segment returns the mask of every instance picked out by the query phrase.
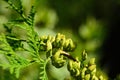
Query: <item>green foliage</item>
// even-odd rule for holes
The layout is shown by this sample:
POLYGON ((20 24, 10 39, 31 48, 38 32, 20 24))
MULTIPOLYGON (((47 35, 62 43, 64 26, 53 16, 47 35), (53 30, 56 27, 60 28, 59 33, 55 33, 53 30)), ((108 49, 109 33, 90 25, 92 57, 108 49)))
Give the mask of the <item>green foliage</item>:
POLYGON ((41 70, 39 79, 42 80, 48 80, 47 73, 46 72, 46 68, 47 62, 50 60, 48 59, 46 60, 41 60, 40 65, 40 70, 41 70))
POLYGON ((4 64, 6 63, 1 63, 0 66, 2 66, 5 70, 5 68, 9 68, 10 69, 10 73, 12 74, 15 73, 17 78, 19 77, 19 73, 20 69, 25 67, 31 64, 30 63, 27 59, 25 59, 16 55, 12 48, 7 41, 5 35, 3 34, 1 35, 0 36, 0 53, 5 55, 9 62, 10 63, 4 64))
POLYGON ((16 11, 21 17, 20 19, 14 20, 4 24, 4 26, 7 32, 6 34, 1 34, 0 37, 0 54, 4 54, 7 60, 7 62, 5 63, 0 62, 0 66, 1 66, 5 69, 9 69, 9 70, 11 74, 15 74, 17 78, 20 78, 20 70, 24 68, 28 67, 35 64, 36 63, 40 66, 39 79, 42 80, 48 80, 46 69, 47 63, 49 62, 53 63, 51 64, 57 68, 60 68, 67 64, 67 68, 70 73, 72 78, 75 80, 104 80, 103 76, 99 75, 96 75, 97 71, 96 69, 95 58, 90 59, 90 60, 87 64, 85 60, 87 59, 87 53, 84 51, 83 51, 81 60, 78 59, 71 56, 69 53, 74 51, 76 45, 74 43, 71 39, 67 39, 65 36, 65 35, 59 33, 55 36, 45 36, 39 37, 37 33, 35 32, 34 27, 34 23, 35 11, 36 13, 34 6, 32 6, 30 11, 28 15, 26 16, 24 13, 24 12, 21 0, 3 0, 5 1, 10 5, 9 7, 16 11), (13 33, 13 29, 14 27, 18 27, 26 31, 27 38, 26 39, 22 39, 17 36, 13 33), (18 51, 26 52, 26 53, 28 52, 30 56, 30 59, 29 57, 25 57, 21 55, 19 55, 18 51), (46 55, 46 57, 42 57, 42 53, 43 51, 46 55))

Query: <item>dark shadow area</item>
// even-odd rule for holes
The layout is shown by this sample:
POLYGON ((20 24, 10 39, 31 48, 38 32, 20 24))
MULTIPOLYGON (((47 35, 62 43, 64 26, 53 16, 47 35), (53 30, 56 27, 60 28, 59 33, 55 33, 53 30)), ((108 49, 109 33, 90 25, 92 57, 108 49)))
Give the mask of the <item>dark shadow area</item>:
POLYGON ((103 58, 101 58, 101 63, 102 67, 106 68, 108 71, 108 76, 113 80, 115 78, 116 78, 117 75, 120 74, 120 54, 119 50, 120 52, 120 46, 119 48, 120 42, 120 5, 114 4, 112 4, 110 8, 110 12, 108 14, 110 13, 111 14, 107 19, 109 32, 107 37, 106 38, 106 39, 103 44, 103 48, 102 46, 103 50, 103 58))

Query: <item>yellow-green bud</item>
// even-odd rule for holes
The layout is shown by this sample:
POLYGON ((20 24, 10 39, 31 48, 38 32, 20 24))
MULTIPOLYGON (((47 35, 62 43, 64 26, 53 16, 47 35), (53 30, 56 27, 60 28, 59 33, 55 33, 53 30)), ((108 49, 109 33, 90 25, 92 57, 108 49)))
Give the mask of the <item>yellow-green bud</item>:
POLYGON ((79 76, 80 74, 80 62, 75 61, 71 60, 70 59, 67 66, 68 70, 72 76, 79 76))
POLYGON ((61 46, 64 46, 65 42, 65 40, 66 40, 64 35, 61 36, 61 42, 60 40, 61 46))
POLYGON ((87 59, 87 52, 86 54, 85 49, 82 53, 82 59, 83 61, 87 59))
POLYGON ((59 33, 58 33, 55 38, 55 42, 54 40, 53 45, 55 48, 59 48, 63 47, 63 46, 65 43, 65 35, 63 35, 59 33))
POLYGON ((47 51, 51 50, 52 48, 52 44, 49 39, 48 41, 47 39, 47 51))
POLYGON ((89 62, 89 65, 91 65, 95 64, 95 58, 91 58, 89 62))
POLYGON ((44 36, 40 37, 40 40, 43 41, 47 39, 47 36, 44 36))
POLYGON ((86 74, 85 76, 85 80, 90 80, 90 74, 86 74))
POLYGON ((69 44, 69 40, 68 39, 65 41, 64 48, 66 49, 67 48, 69 44))
POLYGON ((64 46, 63 47, 64 50, 67 51, 73 51, 75 48, 75 46, 72 40, 71 39, 67 39, 65 42, 64 46))
POLYGON ((89 66, 88 69, 91 71, 93 71, 96 67, 95 63, 94 65, 89 66))
POLYGON ((96 67, 92 72, 91 70, 91 75, 95 75, 96 71, 96 67))
POLYGON ((85 66, 82 70, 81 75, 82 80, 85 76, 85 72, 87 71, 87 68, 85 66))
POLYGON ((56 36, 56 38, 55 38, 57 43, 61 40, 61 36, 59 32, 56 36))
POLYGON ((64 66, 65 62, 66 62, 66 58, 62 55, 61 54, 61 50, 59 50, 54 53, 53 54, 51 58, 52 62, 52 65, 56 67, 56 68, 60 68, 60 67, 64 66))
POLYGON ((70 38, 69 40, 69 44, 71 52, 73 49, 74 51, 75 46, 72 40, 70 38))
POLYGON ((100 75, 99 78, 99 80, 104 80, 102 75, 100 75))
POLYGON ((97 76, 93 75, 91 80, 99 80, 97 76))
POLYGON ((51 40, 51 42, 54 42, 55 41, 55 37, 52 37, 51 40))

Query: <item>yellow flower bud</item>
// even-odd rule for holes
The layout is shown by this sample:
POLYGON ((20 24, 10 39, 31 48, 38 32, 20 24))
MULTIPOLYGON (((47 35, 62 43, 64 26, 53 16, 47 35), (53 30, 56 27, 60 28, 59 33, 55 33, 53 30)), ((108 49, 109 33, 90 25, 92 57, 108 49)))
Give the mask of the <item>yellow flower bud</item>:
POLYGON ((54 42, 55 41, 55 37, 52 37, 51 40, 51 42, 54 42))
POLYGON ((66 49, 67 48, 69 44, 69 40, 68 39, 65 41, 64 48, 66 49))
POLYGON ((95 64, 95 58, 91 58, 89 62, 89 65, 91 65, 95 64))
POLYGON ((93 71, 96 67, 95 63, 94 65, 89 66, 88 69, 91 71, 93 71))
POLYGON ((49 39, 48 41, 47 39, 47 51, 51 50, 52 48, 52 44, 49 39))
POLYGON ((65 51, 73 51, 75 49, 75 45, 74 45, 72 40, 71 39, 67 39, 65 42, 65 43, 63 47, 65 51))
POLYGON ((47 39, 47 36, 44 36, 40 37, 40 40, 43 41, 47 39))
POLYGON ((96 71, 96 67, 95 69, 91 71, 91 75, 95 75, 96 71))
POLYGON ((73 76, 79 76, 80 74, 80 62, 75 61, 71 60, 69 60, 67 67, 69 72, 70 70, 70 74, 73 76))
POLYGON ((82 53, 82 59, 83 61, 87 59, 87 52, 86 54, 85 49, 82 53))
POLYGON ((53 41, 53 45, 55 48, 59 48, 63 47, 63 46, 65 43, 65 35, 63 35, 59 33, 58 33, 55 38, 54 43, 53 41))
POLYGON ((100 75, 99 78, 99 80, 104 80, 102 75, 100 75))
POLYGON ((87 68, 85 66, 82 70, 81 75, 82 80, 85 76, 85 72, 87 71, 87 68))
POLYGON ((55 52, 56 51, 52 51, 56 53, 53 53, 53 54, 51 58, 52 62, 52 65, 56 67, 56 68, 60 68, 60 67, 64 66, 65 62, 66 62, 66 58, 62 55, 61 54, 61 50, 59 50, 55 52))
POLYGON ((86 74, 85 76, 85 80, 90 80, 90 74, 86 74))
POLYGON ((93 75, 91 80, 99 80, 97 76, 93 75))

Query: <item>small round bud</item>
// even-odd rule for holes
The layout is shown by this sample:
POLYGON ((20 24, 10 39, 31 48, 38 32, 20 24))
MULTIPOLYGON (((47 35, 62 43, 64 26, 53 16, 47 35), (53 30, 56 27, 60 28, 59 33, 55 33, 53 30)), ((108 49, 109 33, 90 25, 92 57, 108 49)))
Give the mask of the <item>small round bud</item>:
POLYGON ((51 50, 52 48, 52 44, 49 39, 48 41, 47 39, 47 51, 51 50))
POLYGON ((75 46, 72 40, 70 38, 69 41, 70 51, 73 51, 74 50, 75 46))
POLYGON ((91 58, 89 62, 89 65, 91 65, 95 64, 95 58, 91 58))
POLYGON ((57 43, 59 43, 60 39, 61 41, 61 37, 60 33, 58 33, 55 38, 57 43))
POLYGON ((80 74, 80 62, 75 61, 71 60, 70 59, 67 66, 68 70, 72 76, 79 76, 80 74))
POLYGON ((69 43, 68 38, 65 42, 64 46, 64 50, 68 47, 69 43))
POLYGON ((85 80, 90 80, 90 74, 86 74, 85 76, 85 80))
POLYGON ((87 71, 87 68, 85 66, 82 70, 81 75, 82 80, 85 76, 85 72, 87 71))
POLYGON ((54 50, 55 54, 54 52, 51 58, 52 62, 52 65, 56 67, 56 68, 60 68, 60 67, 64 66, 65 62, 66 62, 66 58, 62 55, 61 54, 61 50, 59 50, 55 52, 54 50))
POLYGON ((97 76, 93 75, 91 80, 99 80, 97 76))
POLYGON ((55 37, 52 37, 51 40, 51 42, 54 42, 55 41, 55 37))
POLYGON ((65 36, 63 34, 61 37, 60 44, 61 42, 61 46, 63 46, 65 43, 65 36))
POLYGON ((96 67, 95 63, 94 65, 89 66, 88 69, 91 71, 93 71, 96 67))
POLYGON ((40 41, 46 42, 47 38, 47 36, 42 36, 41 38, 40 36, 40 41))
POLYGON ((63 47, 63 46, 65 42, 65 35, 63 35, 59 33, 58 33, 55 38, 55 42, 54 40, 53 45, 55 48, 59 48, 63 47))
POLYGON ((82 53, 82 59, 83 61, 87 59, 87 52, 86 54, 85 49, 82 53))
POLYGON ((65 42, 64 46, 63 47, 64 50, 67 51, 73 51, 75 48, 75 46, 72 40, 71 39, 67 39, 65 42))
POLYGON ((92 72, 91 70, 91 75, 95 75, 96 71, 96 67, 92 72))
POLYGON ((99 78, 99 80, 104 80, 102 75, 100 75, 99 78))

